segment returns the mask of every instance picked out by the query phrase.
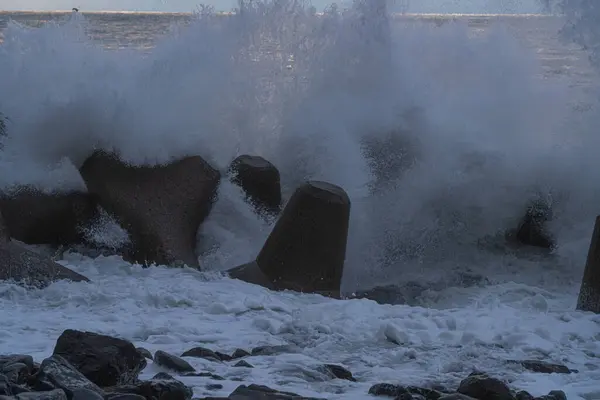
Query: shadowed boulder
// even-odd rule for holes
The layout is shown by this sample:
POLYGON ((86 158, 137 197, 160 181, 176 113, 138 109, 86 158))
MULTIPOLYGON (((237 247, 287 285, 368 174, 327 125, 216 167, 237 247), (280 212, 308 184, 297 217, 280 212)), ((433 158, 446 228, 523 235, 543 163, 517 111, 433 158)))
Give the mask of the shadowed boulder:
POLYGON ((334 297, 340 297, 340 288, 345 258, 350 210, 350 199, 342 188, 325 182, 309 181, 298 188, 289 201, 255 261, 228 271, 231 277, 278 290, 288 289, 301 292, 318 293, 334 297))
POLYGON ((146 366, 147 362, 144 356, 138 352, 131 342, 119 338, 88 332, 67 329, 58 337, 53 354, 61 356, 70 363, 90 381, 101 387, 130 384, 136 382, 139 374, 146 366))
POLYGON ((596 219, 589 249, 583 277, 577 304, 577 309, 583 311, 589 311, 600 314, 600 215, 596 219))
POLYGON ((96 152, 86 160, 80 170, 90 192, 98 196, 100 204, 121 223, 131 236, 132 248, 127 257, 130 260, 144 265, 153 264, 199 266, 195 252, 197 229, 210 212, 220 179, 220 174, 199 156, 187 157, 166 165, 148 166, 132 166, 121 161, 115 155, 102 152, 96 152))
POLYGON ((82 281, 89 281, 87 278, 45 257, 31 251, 12 241, 9 236, 1 213, 0 215, 0 280, 13 280, 17 283, 33 286, 40 288, 44 287, 57 280, 69 280, 77 282, 82 281))
POLYGON ((554 240, 547 230, 546 225, 552 218, 552 209, 548 204, 540 200, 532 203, 528 208, 517 230, 508 234, 510 239, 511 238, 519 244, 547 249, 552 249, 555 245, 554 240))
POLYGON ((242 188, 246 194, 248 200, 255 208, 258 212, 265 211, 273 213, 277 213, 280 209, 282 198, 280 180, 280 173, 274 165, 260 156, 241 155, 232 162, 229 169, 229 173, 231 177, 231 181, 242 188))
POLYGON ((83 228, 91 224, 98 215, 97 199, 88 193, 77 191, 47 194, 33 187, 23 186, 9 193, 3 193, 0 197, 0 209, 3 214, 5 222, 11 237, 28 244, 49 244, 54 246, 76 244, 84 242, 83 228))

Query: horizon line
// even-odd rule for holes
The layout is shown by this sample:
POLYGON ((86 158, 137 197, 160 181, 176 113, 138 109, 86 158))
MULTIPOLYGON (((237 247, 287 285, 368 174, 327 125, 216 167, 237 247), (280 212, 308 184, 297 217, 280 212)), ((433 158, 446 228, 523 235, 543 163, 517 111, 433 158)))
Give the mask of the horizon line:
MULTIPOLYGON (((450 16, 489 17, 498 16, 543 17, 554 17, 561 16, 560 14, 542 13, 441 13, 406 13, 399 12, 390 14, 393 16, 450 16)), ((83 11, 79 9, 78 13, 85 14, 161 14, 172 15, 191 16, 196 13, 193 11, 156 11, 150 10, 146 11, 128 10, 95 10, 83 11)), ((65 10, 58 9, 56 10, 0 10, 0 14, 9 14, 13 13, 28 14, 38 14, 42 13, 59 14, 68 14, 74 11, 65 9, 65 10)), ((216 14, 233 15, 235 11, 215 11, 216 14)), ((320 12, 319 14, 324 14, 320 12)))

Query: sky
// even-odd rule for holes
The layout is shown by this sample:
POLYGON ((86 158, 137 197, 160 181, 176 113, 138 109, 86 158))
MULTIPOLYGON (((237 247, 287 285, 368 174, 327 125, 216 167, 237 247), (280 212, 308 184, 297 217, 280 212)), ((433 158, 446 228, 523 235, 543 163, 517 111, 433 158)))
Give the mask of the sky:
MULTIPOLYGON (((193 11, 199 3, 215 6, 217 10, 228 11, 236 4, 236 0, 0 0, 0 10, 69 10, 74 7, 78 7, 82 11, 116 10, 142 11, 186 12, 193 11)), ((410 0, 411 5, 410 12, 448 13, 532 13, 540 11, 539 0, 410 0)), ((336 0, 312 0, 312 4, 320 9, 336 0)), ((337 3, 344 3, 344 0, 338 0, 337 3)))

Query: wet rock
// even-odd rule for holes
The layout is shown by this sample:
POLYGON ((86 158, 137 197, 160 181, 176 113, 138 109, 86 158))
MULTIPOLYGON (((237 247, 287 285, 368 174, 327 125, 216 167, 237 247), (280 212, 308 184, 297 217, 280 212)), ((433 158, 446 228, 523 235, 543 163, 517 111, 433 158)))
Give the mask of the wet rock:
POLYGON ((241 349, 236 349, 232 355, 232 358, 235 359, 246 357, 251 355, 248 351, 241 349))
POLYGON ((245 192, 250 203, 260 212, 264 212, 277 213, 281 206, 282 197, 281 193, 280 174, 276 167, 268 161, 259 156, 241 155, 232 162, 229 169, 229 173, 231 177, 231 181, 241 187, 245 192))
POLYGON ((187 372, 182 374, 183 376, 192 377, 204 377, 212 379, 222 381, 226 379, 218 375, 207 372, 187 372))
POLYGON ((121 223, 131 236, 132 246, 128 259, 144 265, 155 264, 179 266, 184 263, 191 267, 199 266, 195 251, 197 230, 211 210, 220 179, 220 173, 199 156, 187 157, 167 165, 153 166, 132 166, 118 159, 115 155, 102 152, 96 152, 86 160, 80 170, 90 192, 98 196, 100 204, 121 223))
POLYGON ((416 400, 420 399, 431 400, 438 400, 444 395, 436 390, 410 386, 405 386, 383 383, 372 386, 369 391, 369 394, 376 396, 388 396, 403 400, 416 400))
POLYGON ((356 382, 356 380, 353 376, 351 372, 345 368, 341 366, 332 364, 326 364, 321 367, 322 371, 331 376, 338 379, 347 380, 352 382, 356 382))
POLYGON ((270 356, 285 353, 290 353, 295 352, 296 349, 294 347, 287 345, 278 345, 274 346, 260 346, 252 349, 251 354, 253 356, 270 356))
POLYGON ((254 366, 244 360, 240 360, 240 361, 233 365, 233 367, 241 367, 250 368, 254 368, 254 366))
POLYGON ((219 361, 223 360, 214 351, 201 347, 196 347, 191 349, 184 352, 180 357, 187 357, 202 358, 211 361, 219 361))
POLYGON ((221 361, 229 361, 233 360, 233 357, 227 354, 220 352, 216 351, 215 353, 221 361))
POLYGON ((136 348, 136 349, 144 358, 148 359, 153 360, 153 356, 150 351, 144 348, 140 347, 136 348))
MULTIPOLYGON (((67 396, 64 390, 60 389, 52 389, 54 390, 39 392, 31 392, 21 393, 14 397, 17 400, 68 400, 67 396)), ((86 400, 85 398, 80 400, 86 400)))
POLYGON ((78 400, 79 396, 84 393, 81 389, 86 389, 96 393, 101 397, 105 395, 102 389, 88 379, 71 364, 65 359, 59 355, 55 354, 42 362, 37 378, 37 380, 45 382, 57 388, 64 390, 69 400, 78 400), (78 398, 74 397, 78 394, 78 398))
POLYGON ((515 400, 509 388, 501 381, 484 374, 473 374, 462 381, 459 386, 457 392, 474 398, 480 400, 515 400))
POLYGON ((313 293, 339 298, 345 258, 350 210, 350 200, 347 194, 342 188, 325 182, 309 181, 297 189, 287 204, 260 252, 255 262, 228 270, 231 277, 278 290, 293 290, 298 292, 313 293))
POLYGON ((223 389, 223 385, 219 384, 209 384, 204 387, 208 390, 218 390, 223 389))
POLYGON ((9 193, 3 193, 0 197, 0 208, 11 237, 28 244, 48 244, 56 246, 83 243, 85 240, 83 228, 91 224, 98 215, 98 203, 96 198, 91 194, 79 191, 75 191, 64 193, 45 193, 33 187, 23 186, 17 188, 9 193))
POLYGON ((534 396, 533 396, 529 393, 525 391, 520 391, 516 393, 515 398, 517 400, 534 400, 534 396))
POLYGON ((10 382, 8 378, 4 375, 0 375, 0 395, 9 396, 13 395, 10 382))
POLYGON ((49 258, 38 254, 12 241, 0 241, 0 280, 4 281, 10 280, 22 285, 43 288, 54 282, 61 280, 69 280, 75 282, 88 282, 89 279, 59 264, 54 262, 49 258))
POLYGON ((111 393, 106 396, 106 400, 145 400, 145 397, 144 397, 140 395, 129 393, 111 393))
POLYGON ((410 394, 406 388, 402 386, 384 383, 374 385, 370 388, 368 394, 376 396, 381 396, 398 397, 405 394, 410 394))
POLYGON ((471 397, 463 394, 457 393, 453 394, 445 395, 439 398, 439 400, 478 400, 471 397))
POLYGON ((586 311, 600 314, 600 215, 595 220, 595 225, 588 252, 584 273, 576 306, 577 310, 586 311))
POLYGON ((252 400, 256 399, 267 400, 325 400, 323 399, 303 397, 294 393, 278 391, 264 386, 252 384, 248 386, 242 385, 238 387, 230 394, 229 399, 232 400, 252 400))
POLYGON ((516 240, 520 244, 548 249, 552 249, 555 245, 554 241, 550 234, 547 232, 546 225, 552 218, 552 211, 549 204, 541 200, 536 200, 528 207, 519 227, 513 235, 516 240))
POLYGON ((2 374, 8 378, 10 382, 17 384, 23 384, 31 373, 31 369, 27 365, 22 363, 17 362, 15 363, 9 364, 2 367, 2 374))
POLYGON ((57 341, 53 354, 61 356, 73 365, 89 380, 102 387, 128 384, 137 380, 139 373, 147 366, 147 361, 137 350, 130 341, 90 332, 85 332, 68 329, 61 334, 57 341))
POLYGON ((563 391, 558 390, 554 390, 554 391, 549 392, 549 394, 535 398, 535 400, 567 400, 567 396, 566 395, 563 391))
POLYGON ((139 390, 139 394, 143 396, 148 400, 156 399, 167 400, 188 400, 192 398, 193 393, 192 389, 188 387, 180 381, 165 373, 159 373, 150 380, 140 382, 137 386, 139 390))
POLYGON ((28 355, 15 354, 11 355, 0 355, 0 369, 4 369, 6 367, 16 363, 22 364, 26 365, 29 371, 32 371, 34 368, 34 362, 32 357, 28 355))
POLYGON ((154 358, 154 362, 158 365, 172 370, 179 373, 189 372, 193 372, 196 370, 188 362, 176 356, 160 350, 155 353, 154 358))
POLYGON ((558 364, 554 364, 542 361, 536 360, 525 360, 521 361, 511 360, 510 363, 516 363, 521 364, 524 368, 533 372, 542 373, 551 373, 568 374, 577 372, 576 370, 572 370, 567 367, 563 365, 558 364))

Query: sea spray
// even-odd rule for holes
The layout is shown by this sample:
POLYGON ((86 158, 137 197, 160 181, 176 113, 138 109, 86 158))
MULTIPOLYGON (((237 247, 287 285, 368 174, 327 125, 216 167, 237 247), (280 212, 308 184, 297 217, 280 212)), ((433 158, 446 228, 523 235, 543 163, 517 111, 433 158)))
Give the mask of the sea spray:
MULTIPOLYGON (((0 49, 0 107, 12 120, 0 162, 2 184, 31 183, 49 187, 80 184, 76 169, 95 147, 116 149, 131 163, 163 163, 185 155, 200 154, 223 171, 239 153, 262 155, 280 169, 285 198, 305 179, 325 180, 344 187, 353 203, 345 278, 348 289, 383 282, 437 278, 468 265, 486 274, 489 268, 498 271, 505 260, 480 248, 481 241, 516 227, 531 200, 552 192, 557 210, 552 232, 559 237, 559 248, 580 238, 581 225, 588 227, 592 200, 599 197, 592 180, 578 180, 579 172, 595 165, 592 157, 578 158, 574 145, 564 145, 570 111, 566 105, 566 85, 541 80, 539 61, 499 24, 489 27, 485 34, 473 37, 465 21, 453 21, 439 27, 427 22, 389 19, 380 3, 358 0, 349 10, 330 9, 318 16, 306 1, 242 1, 238 12, 225 18, 203 8, 191 21, 159 40, 150 52, 127 49, 108 51, 85 35, 87 22, 83 16, 33 29, 10 22, 0 49), (402 166, 379 187, 368 145, 382 142, 385 155, 402 166), (402 153, 410 162, 392 159, 402 153)), ((207 268, 223 270, 254 258, 269 230, 244 202, 240 190, 223 183, 212 215, 201 229, 201 244, 207 268)))

